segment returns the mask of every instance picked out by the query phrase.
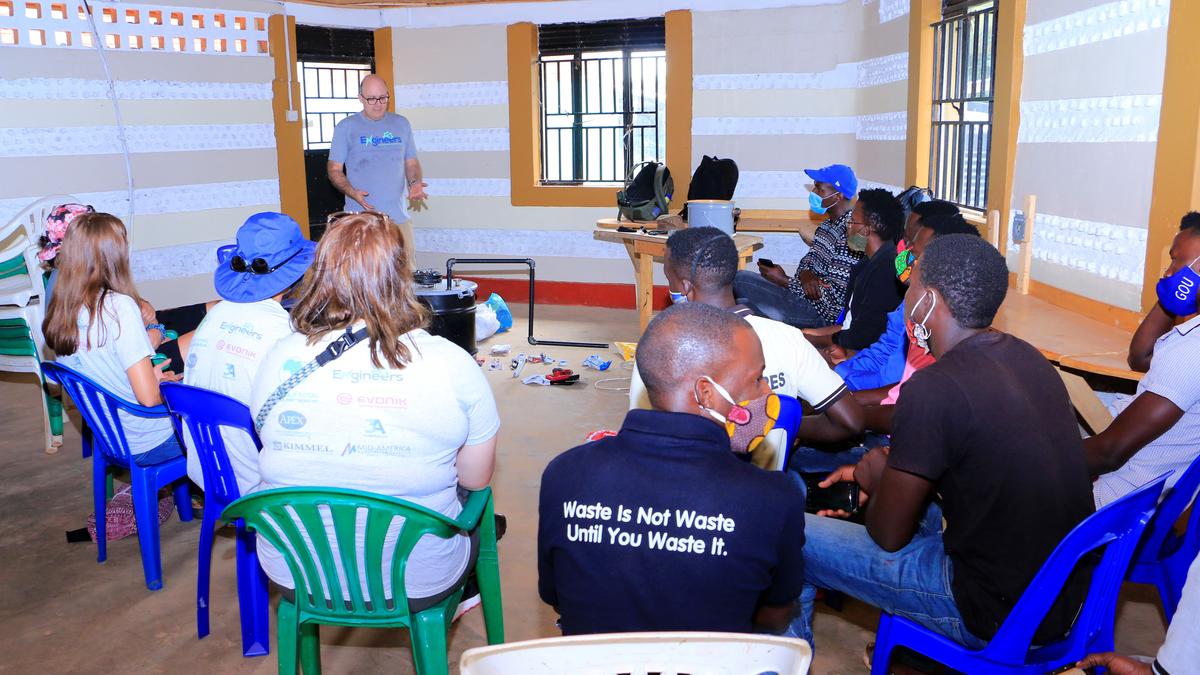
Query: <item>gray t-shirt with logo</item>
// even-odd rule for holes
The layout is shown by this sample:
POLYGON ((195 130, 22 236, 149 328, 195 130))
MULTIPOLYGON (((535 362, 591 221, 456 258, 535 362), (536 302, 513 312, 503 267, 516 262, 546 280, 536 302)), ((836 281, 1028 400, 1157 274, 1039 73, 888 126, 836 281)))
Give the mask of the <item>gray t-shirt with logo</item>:
MULTIPOLYGON (((388 214, 396 223, 407 222, 407 181, 404 161, 418 156, 411 125, 404 116, 387 112, 382 120, 373 121, 360 112, 344 119, 335 126, 328 160, 344 164, 347 177, 351 185, 368 193, 366 201, 378 211, 388 214)), ((344 208, 349 211, 361 211, 363 207, 347 196, 344 208)))

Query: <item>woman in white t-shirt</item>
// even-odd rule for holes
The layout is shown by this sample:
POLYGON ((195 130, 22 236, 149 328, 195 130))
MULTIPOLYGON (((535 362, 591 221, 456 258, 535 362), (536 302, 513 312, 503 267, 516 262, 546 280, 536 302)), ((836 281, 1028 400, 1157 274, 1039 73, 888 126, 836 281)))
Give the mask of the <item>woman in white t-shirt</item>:
MULTIPOLYGON (((295 295, 301 299, 292 310, 294 334, 277 341, 256 375, 251 407, 257 419, 267 405, 260 433, 264 445, 259 460, 263 489, 298 486, 351 488, 406 499, 454 518, 461 512, 457 488, 480 489, 489 484, 493 470, 499 419, 492 392, 474 359, 455 344, 425 332, 428 312, 416 301, 404 236, 384 215, 367 212, 341 218, 323 235, 308 277, 295 295), (368 336, 279 396, 280 385, 348 332, 365 328, 368 336)), ((406 591, 413 606, 451 589, 469 571, 472 548, 469 536, 441 539, 427 534, 415 547, 406 569, 406 591)), ((260 538, 259 560, 270 578, 286 588, 295 588, 288 569, 278 552, 260 538)), ((390 577, 385 575, 385 592, 390 600, 390 577)), ((395 542, 398 526, 389 531, 389 542, 395 542)))
MULTIPOLYGON (((126 228, 117 217, 103 213, 85 213, 76 217, 67 232, 57 256, 58 279, 43 322, 43 330, 48 346, 56 352, 58 362, 79 372, 122 399, 146 406, 162 404, 158 383, 164 379, 175 380, 179 378, 162 372, 168 361, 153 367, 150 357, 154 354, 139 307, 139 298, 130 273, 126 228)), ((183 455, 169 418, 145 418, 122 413, 120 417, 131 454, 140 465, 149 465, 183 455)))

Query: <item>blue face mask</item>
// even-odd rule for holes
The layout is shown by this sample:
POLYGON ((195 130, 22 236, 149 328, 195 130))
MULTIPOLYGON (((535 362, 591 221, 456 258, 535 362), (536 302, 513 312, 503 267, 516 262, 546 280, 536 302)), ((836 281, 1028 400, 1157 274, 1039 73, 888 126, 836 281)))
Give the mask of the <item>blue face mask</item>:
POLYGON ((1160 303, 1166 311, 1176 316, 1187 316, 1197 312, 1200 295, 1200 275, 1191 269, 1191 265, 1195 265, 1197 259, 1174 274, 1160 279, 1156 286, 1156 293, 1160 303))
POLYGON ((812 212, 818 215, 823 215, 828 211, 828 207, 824 206, 824 199, 814 192, 809 192, 809 207, 812 212))

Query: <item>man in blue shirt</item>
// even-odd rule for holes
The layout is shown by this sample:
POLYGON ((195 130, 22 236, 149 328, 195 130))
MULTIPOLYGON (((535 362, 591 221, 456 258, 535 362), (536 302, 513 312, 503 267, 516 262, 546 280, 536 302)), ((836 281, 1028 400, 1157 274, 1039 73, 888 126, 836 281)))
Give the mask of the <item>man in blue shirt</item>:
POLYGON ((408 240, 412 242, 412 231, 405 201, 427 199, 411 123, 405 117, 388 111, 390 96, 387 82, 373 73, 364 78, 360 84, 359 99, 363 106, 362 112, 345 118, 336 125, 330 147, 327 174, 330 181, 345 197, 345 211, 375 211, 386 213, 394 223, 400 225, 408 240))
POLYGON ((729 311, 698 303, 678 304, 655 317, 638 344, 637 364, 654 410, 630 410, 618 435, 574 448, 554 459, 543 473, 539 505, 538 558, 540 597, 560 613, 563 634, 673 630, 750 632, 757 627, 778 632, 786 627, 803 582, 804 501, 799 484, 782 472, 766 472, 734 456, 724 419, 743 419, 730 400, 748 408, 767 395, 762 348, 751 326, 729 311))

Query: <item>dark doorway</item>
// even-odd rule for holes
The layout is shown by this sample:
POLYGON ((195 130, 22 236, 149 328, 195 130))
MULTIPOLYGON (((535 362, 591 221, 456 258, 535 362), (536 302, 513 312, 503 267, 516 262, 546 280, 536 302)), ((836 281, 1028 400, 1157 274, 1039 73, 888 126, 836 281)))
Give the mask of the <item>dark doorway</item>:
POLYGON ((299 25, 297 29, 297 54, 305 128, 304 149, 309 217, 312 238, 317 241, 323 233, 328 214, 342 210, 345 198, 328 182, 326 168, 334 125, 342 119, 362 109, 357 97, 359 81, 375 70, 373 31, 299 25))

